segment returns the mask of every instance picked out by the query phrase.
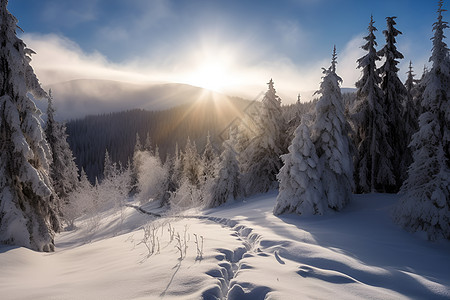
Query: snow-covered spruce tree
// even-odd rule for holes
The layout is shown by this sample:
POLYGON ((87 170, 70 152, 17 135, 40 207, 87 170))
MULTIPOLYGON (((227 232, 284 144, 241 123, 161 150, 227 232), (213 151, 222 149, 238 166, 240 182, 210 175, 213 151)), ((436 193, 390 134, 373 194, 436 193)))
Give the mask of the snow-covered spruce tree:
POLYGON ((117 164, 111 160, 108 150, 107 148, 105 151, 104 161, 103 176, 103 180, 110 178, 116 175, 117 171, 117 164))
POLYGON ((269 88, 262 100, 262 105, 255 120, 256 125, 255 132, 256 136, 251 139, 243 154, 246 158, 245 165, 243 169, 244 174, 243 179, 243 184, 244 192, 248 195, 266 192, 277 185, 276 175, 279 173, 282 163, 280 156, 286 153, 286 127, 281 108, 281 100, 276 94, 272 78, 268 84, 269 88))
MULTIPOLYGON (((64 202, 68 202, 68 196, 77 188, 78 182, 78 169, 74 160, 73 154, 67 141, 66 126, 56 121, 54 117, 55 111, 53 107, 53 99, 51 89, 49 92, 47 114, 47 119, 44 130, 46 138, 52 152, 52 158, 50 168, 50 173, 54 189, 60 200, 64 202)), ((61 205, 65 205, 62 202, 61 205)))
POLYGON ((331 65, 329 69, 323 69, 324 76, 318 92, 321 96, 316 105, 316 114, 312 130, 312 139, 318 155, 321 172, 321 180, 323 187, 324 194, 327 200, 328 207, 334 210, 341 210, 350 200, 352 196, 353 182, 353 164, 350 149, 350 141, 348 135, 349 126, 345 118, 343 102, 339 84, 342 80, 336 73, 336 49, 334 48, 331 65))
POLYGON ((176 169, 182 167, 182 175, 179 183, 179 187, 174 194, 173 192, 170 199, 171 209, 182 209, 200 205, 203 201, 203 200, 200 188, 200 160, 195 143, 192 143, 188 136, 184 153, 181 157, 181 165, 175 165, 176 169))
POLYGON ((195 143, 191 142, 188 136, 185 149, 183 157, 183 176, 187 181, 191 185, 195 187, 199 187, 200 181, 200 160, 195 143))
POLYGON ((384 109, 383 98, 383 93, 379 86, 381 79, 377 71, 376 63, 380 58, 375 49, 376 43, 375 31, 377 30, 374 23, 372 16, 368 28, 369 34, 363 38, 367 41, 362 47, 363 50, 368 51, 366 55, 357 60, 358 68, 362 69, 362 77, 356 82, 357 92, 357 100, 352 120, 355 125, 357 154, 356 154, 354 163, 355 167, 355 177, 357 192, 363 193, 381 191, 386 183, 395 184, 395 178, 393 173, 392 160, 393 152, 387 138, 387 126, 386 113, 384 109))
POLYGON ((144 151, 148 151, 151 154, 153 154, 153 150, 151 138, 149 132, 147 132, 145 143, 143 149, 144 151))
POLYGON ((177 209, 191 207, 199 203, 199 199, 200 193, 197 187, 193 187, 188 181, 186 177, 184 172, 185 168, 185 160, 184 155, 179 149, 177 143, 175 149, 175 154, 173 160, 173 172, 171 178, 171 182, 175 185, 173 190, 170 193, 169 205, 170 205, 172 209, 177 209))
POLYGON ((206 145, 202 155, 201 162, 201 174, 200 178, 201 184, 203 187, 207 182, 208 181, 214 179, 215 174, 215 170, 217 166, 218 162, 218 158, 215 150, 214 149, 210 140, 210 136, 209 132, 208 132, 206 145))
POLYGON ((405 103, 406 110, 410 112, 407 113, 409 121, 407 124, 407 129, 408 134, 412 135, 414 133, 418 130, 418 118, 421 112, 421 103, 417 101, 417 97, 419 93, 419 86, 421 80, 415 79, 415 75, 413 71, 412 63, 410 60, 409 69, 407 72, 407 79, 405 83, 405 87, 407 91, 407 100, 405 103))
POLYGON ((100 184, 96 184, 98 195, 98 208, 100 211, 112 208, 119 208, 123 206, 131 188, 131 166, 129 165, 124 169, 120 163, 118 165, 110 159, 108 151, 106 149, 105 154, 104 169, 103 178, 100 184))
POLYGON ((85 169, 81 169, 80 174, 80 179, 79 183, 74 191, 68 195, 68 201, 63 203, 63 212, 64 218, 68 225, 67 229, 70 230, 75 229, 75 221, 76 219, 89 211, 94 211, 94 201, 93 188, 88 179, 84 170, 85 169))
POLYGON ((294 136, 296 128, 300 125, 302 116, 303 116, 304 112, 302 109, 301 97, 299 93, 295 104, 290 105, 289 109, 285 110, 285 120, 287 120, 287 134, 286 138, 291 141, 294 136))
POLYGON ((424 65, 423 71, 421 77, 417 82, 412 91, 413 101, 414 101, 414 105, 417 111, 417 130, 418 128, 418 119, 419 117, 423 112, 424 111, 422 106, 423 96, 426 86, 426 75, 427 75, 429 71, 426 65, 424 65))
POLYGON ((179 143, 176 143, 175 148, 173 160, 173 172, 171 177, 171 181, 173 182, 175 186, 175 190, 177 190, 180 186, 182 181, 183 175, 183 156, 179 149, 178 144, 179 143))
POLYGON ((403 109, 402 104, 407 94, 406 88, 398 77, 398 59, 402 59, 403 55, 397 50, 396 43, 396 38, 401 32, 394 27, 396 23, 395 21, 396 17, 387 17, 387 30, 382 31, 386 38, 386 45, 377 54, 385 58, 384 64, 380 67, 379 71, 382 77, 381 88, 383 92, 383 107, 387 117, 386 121, 387 131, 386 137, 387 143, 393 151, 390 157, 392 168, 389 172, 393 172, 395 181, 393 183, 390 179, 390 175, 386 176, 386 180, 378 190, 384 192, 398 192, 401 185, 402 174, 406 172, 408 167, 402 159, 407 149, 408 141, 408 137, 405 130, 404 122, 402 118, 403 114, 403 109))
POLYGON ((207 186, 205 198, 206 205, 209 207, 216 207, 228 201, 237 199, 239 192, 239 184, 240 176, 239 165, 234 147, 236 143, 237 128, 230 128, 229 139, 223 142, 224 149, 220 157, 220 161, 217 167, 217 175, 207 186))
MULTIPOLYGON (((413 72, 412 62, 410 60, 409 69, 407 75, 407 79, 405 83, 405 86, 407 93, 403 103, 403 113, 402 118, 404 122, 407 144, 408 146, 411 141, 411 137, 418 129, 418 123, 419 111, 420 103, 418 106, 414 99, 414 95, 416 87, 417 82, 414 78, 415 74, 413 72)), ((407 147, 402 158, 402 163, 405 167, 409 167, 412 162, 412 154, 410 148, 407 147)), ((407 178, 407 172, 403 172, 400 178, 402 182, 407 178)))
POLYGON ((30 64, 30 55, 34 53, 16 36, 17 20, 7 9, 8 0, 0 0, 0 128, 0 243, 10 244, 27 247, 39 251, 54 251, 53 233, 59 230, 59 222, 56 211, 56 202, 50 179, 49 170, 50 149, 45 139, 41 125, 40 112, 26 93, 30 92, 35 98, 45 98, 47 95, 41 87, 30 64))
POLYGON ((412 99, 413 97, 413 92, 419 80, 415 79, 415 75, 413 70, 412 61, 410 61, 408 71, 406 72, 407 76, 407 78, 405 82, 405 87, 407 92, 407 96, 412 99))
POLYGON ((273 214, 278 215, 285 213, 296 213, 302 215, 310 215, 317 214, 322 215, 328 207, 327 199, 324 197, 323 186, 321 181, 321 171, 319 165, 319 159, 316 153, 316 148, 311 140, 310 131, 308 127, 307 117, 305 116, 295 131, 293 140, 288 149, 289 153, 282 155, 284 165, 281 169, 277 177, 279 181, 279 192, 273 214))
POLYGON ((444 41, 444 30, 449 27, 447 22, 443 21, 443 0, 439 1, 438 18, 433 27, 434 32, 432 54, 430 58, 432 67, 425 77, 426 87, 423 96, 422 104, 424 111, 419 118, 419 131, 413 135, 410 146, 413 150, 413 161, 408 171, 408 177, 401 188, 402 196, 400 202, 396 208, 394 214, 396 222, 410 231, 423 231, 427 233, 429 239, 433 240, 442 237, 450 240, 450 157, 449 153, 450 133, 450 109, 449 105, 450 83, 450 63, 449 50, 444 41))
POLYGON ((141 154, 142 163, 139 165, 138 172, 138 185, 139 193, 137 197, 143 205, 149 201, 154 200, 160 201, 164 194, 166 190, 166 181, 167 173, 159 158, 147 151, 142 151, 141 154))
POLYGON ((136 133, 136 138, 134 150, 133 155, 131 170, 131 189, 130 194, 133 195, 137 194, 139 192, 138 187, 138 169, 141 163, 142 163, 141 154, 143 150, 142 143, 141 145, 140 137, 138 133, 136 133))
MULTIPOLYGON (((160 163, 161 165, 162 163, 162 162, 159 151, 159 147, 156 143, 155 147, 154 156, 160 163)), ((152 154, 151 150, 149 153, 152 154)))
POLYGON ((161 189, 156 197, 160 202, 161 207, 168 206, 170 205, 170 198, 171 194, 175 192, 178 188, 178 184, 174 181, 175 175, 174 177, 175 167, 175 157, 172 157, 168 154, 164 163, 163 168, 163 173, 164 177, 161 183, 161 189))

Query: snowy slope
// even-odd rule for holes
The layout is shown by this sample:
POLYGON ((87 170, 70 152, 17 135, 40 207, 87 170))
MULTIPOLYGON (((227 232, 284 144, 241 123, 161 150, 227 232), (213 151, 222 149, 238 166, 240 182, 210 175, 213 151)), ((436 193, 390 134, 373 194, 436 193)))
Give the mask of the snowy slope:
POLYGON ((243 299, 302 299, 306 298, 327 299, 450 299, 450 245, 449 241, 427 242, 422 236, 410 234, 395 226, 389 216, 397 196, 380 194, 359 196, 342 212, 327 216, 302 218, 294 215, 277 217, 272 214, 276 193, 270 193, 206 211, 191 210, 184 213, 190 217, 182 218, 176 217, 159 219, 150 224, 155 228, 155 252, 150 256, 145 244, 140 244, 144 231, 140 228, 153 218, 129 207, 124 210, 122 219, 119 211, 104 213, 98 227, 93 219, 80 220, 78 231, 61 233, 56 240, 57 252, 48 254, 33 252, 27 249, 0 246, 0 294, 2 299, 180 299, 214 298, 243 299), (176 238, 179 232, 183 252, 186 244, 186 256, 180 261, 176 238), (198 253, 194 234, 204 237, 203 253, 198 253), (174 228, 172 242, 168 228, 174 228))

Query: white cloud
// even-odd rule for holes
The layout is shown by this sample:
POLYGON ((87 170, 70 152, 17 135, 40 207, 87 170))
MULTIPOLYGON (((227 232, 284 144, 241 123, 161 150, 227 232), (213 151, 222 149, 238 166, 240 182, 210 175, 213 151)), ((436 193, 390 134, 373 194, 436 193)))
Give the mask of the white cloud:
MULTIPOLYGON (((86 53, 75 43, 67 38, 52 34, 44 35, 27 34, 22 37, 29 47, 38 52, 33 57, 32 64, 38 77, 44 86, 56 83, 78 79, 101 79, 131 82, 173 82, 190 83, 191 78, 198 68, 214 59, 223 64, 227 73, 224 79, 226 83, 221 92, 232 95, 241 96, 251 99, 267 88, 266 84, 271 77, 275 82, 277 91, 283 97, 283 103, 290 103, 296 101, 297 95, 301 91, 303 100, 310 100, 313 92, 318 89, 322 74, 322 67, 329 67, 331 55, 331 48, 329 56, 305 66, 299 66, 286 56, 271 57, 264 57, 264 51, 259 50, 257 46, 225 44, 208 45, 207 39, 201 43, 202 47, 182 48, 149 58, 144 56, 140 58, 120 63, 112 63, 98 52, 86 53), (249 53, 258 60, 248 58, 249 53)), ((342 51, 338 51, 338 73, 344 80, 344 87, 352 87, 360 74, 356 67, 356 59, 361 56, 360 46, 362 39, 358 36, 349 41, 342 51)))
POLYGON ((25 34, 22 37, 27 45, 37 53, 33 55, 31 63, 36 73, 42 84, 47 85, 82 78, 104 79, 130 81, 142 81, 149 79, 138 72, 130 70, 125 66, 110 63, 104 56, 97 52, 87 54, 75 43, 67 38, 52 34, 48 35, 25 34))
POLYGON ((338 59, 337 73, 343 80, 342 86, 351 88, 355 87, 355 82, 358 81, 361 75, 361 70, 357 68, 357 60, 366 54, 361 47, 364 43, 363 36, 362 34, 351 39, 345 46, 343 50, 337 49, 338 59))

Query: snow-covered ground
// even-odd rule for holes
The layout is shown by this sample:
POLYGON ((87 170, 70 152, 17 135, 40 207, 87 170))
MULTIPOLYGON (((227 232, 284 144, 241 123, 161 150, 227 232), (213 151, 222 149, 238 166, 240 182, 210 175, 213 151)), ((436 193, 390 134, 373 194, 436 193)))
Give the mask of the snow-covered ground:
MULTIPOLYGON (((422 235, 407 233, 392 223, 390 214, 398 196, 380 194, 357 196, 343 212, 325 216, 300 217, 295 215, 278 217, 271 214, 277 193, 271 193, 206 211, 192 210, 182 213, 191 217, 170 217, 156 219, 127 206, 122 213, 110 211, 105 213, 98 219, 86 218, 78 222, 79 230, 59 234, 56 239, 56 253, 37 253, 24 248, 0 246, 0 299, 196 299, 200 298, 257 299, 387 299, 450 299, 450 241, 427 242, 422 235), (144 227, 149 228, 149 250, 143 242, 144 227), (153 241, 155 246, 151 255, 153 241), (197 235, 198 245, 194 241, 197 235)), ((152 209, 151 204, 143 208, 152 209)))

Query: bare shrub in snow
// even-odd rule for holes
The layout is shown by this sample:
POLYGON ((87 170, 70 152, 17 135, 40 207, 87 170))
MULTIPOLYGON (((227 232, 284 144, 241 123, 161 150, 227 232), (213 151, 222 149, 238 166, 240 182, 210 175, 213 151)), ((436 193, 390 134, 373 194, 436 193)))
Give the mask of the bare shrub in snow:
POLYGON ((155 251, 159 252, 159 240, 156 236, 156 232, 159 229, 152 224, 150 223, 143 226, 142 229, 144 233, 142 240, 136 245, 144 244, 146 247, 148 251, 148 257, 155 253, 155 251))
POLYGON ((202 236, 200 236, 200 240, 197 234, 194 234, 195 240, 196 249, 197 253, 196 260, 202 260, 203 258, 203 253, 204 237, 202 236))

